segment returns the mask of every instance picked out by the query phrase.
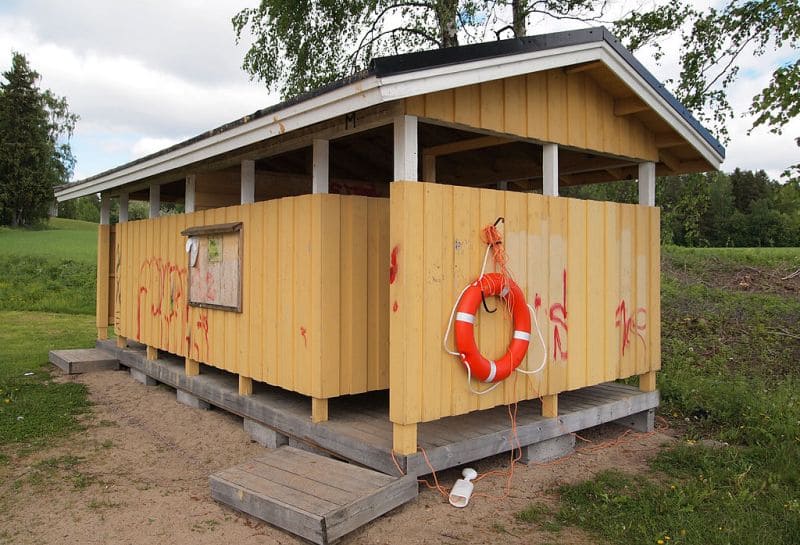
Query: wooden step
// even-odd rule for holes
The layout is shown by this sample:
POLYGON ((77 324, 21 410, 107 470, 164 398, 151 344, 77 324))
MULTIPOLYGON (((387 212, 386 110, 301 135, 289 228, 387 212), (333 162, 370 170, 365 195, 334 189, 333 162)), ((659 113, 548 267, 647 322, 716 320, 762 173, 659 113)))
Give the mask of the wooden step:
POLYGON ((416 497, 418 493, 416 478, 412 476, 394 477, 287 446, 283 446, 253 460, 218 472, 210 476, 211 495, 216 500, 318 544, 326 544, 335 540, 416 497))
POLYGON ((91 349, 53 350, 49 352, 49 359, 50 363, 60 368, 67 374, 77 374, 95 371, 112 370, 118 370, 120 366, 120 361, 112 354, 102 349, 95 348, 91 349))

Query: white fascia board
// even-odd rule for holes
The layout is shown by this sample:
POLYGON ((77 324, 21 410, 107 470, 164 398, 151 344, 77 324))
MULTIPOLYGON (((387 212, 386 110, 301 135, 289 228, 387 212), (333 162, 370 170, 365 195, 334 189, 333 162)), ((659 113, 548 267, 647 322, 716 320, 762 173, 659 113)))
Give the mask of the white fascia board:
POLYGON ((712 166, 719 168, 723 159, 718 153, 670 104, 604 41, 590 43, 516 55, 445 66, 382 78, 380 89, 385 100, 395 100, 468 85, 599 60, 603 62, 633 90, 635 94, 657 113, 675 130, 701 153, 712 166))
POLYGON ((601 42, 592 42, 561 48, 530 52, 529 53, 484 59, 394 75, 382 78, 380 82, 382 95, 387 101, 474 84, 535 72, 597 60, 601 42))
POLYGON ((57 192, 55 196, 59 202, 105 191, 177 168, 184 167, 196 162, 244 147, 269 138, 380 103, 382 98, 378 89, 378 80, 373 76, 292 105, 265 116, 203 139, 191 144, 88 182, 72 184, 57 192))

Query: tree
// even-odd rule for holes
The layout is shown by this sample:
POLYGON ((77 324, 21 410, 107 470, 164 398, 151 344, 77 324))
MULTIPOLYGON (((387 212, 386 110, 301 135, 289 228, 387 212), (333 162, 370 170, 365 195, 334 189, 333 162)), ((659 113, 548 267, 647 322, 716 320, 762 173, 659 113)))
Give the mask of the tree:
POLYGON ((680 64, 681 70, 679 82, 670 82, 678 99, 727 140, 726 122, 735 114, 727 98, 727 90, 738 78, 740 56, 748 53, 757 56, 789 46, 791 50, 789 59, 774 68, 770 83, 753 96, 747 113, 755 117, 752 128, 764 125, 779 135, 786 124, 800 113, 800 58, 797 47, 800 43, 800 7, 797 0, 730 0, 720 9, 696 10, 690 0, 670 0, 648 12, 635 12, 615 24, 615 32, 622 38, 629 49, 635 50, 645 45, 653 46, 657 57, 663 56, 662 44, 665 37, 677 33, 681 38, 680 64))
POLYGON ((800 112, 800 60, 797 55, 800 38, 800 11, 797 0, 730 0, 721 8, 696 9, 692 0, 665 0, 649 11, 636 10, 615 22, 604 19, 609 0, 261 0, 259 7, 244 9, 232 19, 238 43, 249 34, 253 40, 242 66, 254 78, 262 80, 272 89, 280 89, 285 99, 366 68, 374 56, 445 47, 527 34, 534 18, 609 23, 631 51, 652 44, 657 58, 664 56, 660 45, 667 35, 681 35, 680 80, 667 82, 676 96, 716 132, 727 140, 726 123, 734 114, 726 94, 739 75, 739 58, 747 52, 759 56, 784 46, 792 47, 791 59, 774 68, 771 83, 754 96, 748 112, 756 118, 753 126, 766 125, 776 133, 800 112))
POLYGON ((38 87, 39 74, 32 69, 22 54, 13 52, 11 69, 2 74, 4 81, 0 85, 0 223, 15 226, 32 224, 47 217, 47 212, 54 198, 53 187, 68 182, 74 163, 69 141, 78 117, 69 111, 66 99, 38 87))

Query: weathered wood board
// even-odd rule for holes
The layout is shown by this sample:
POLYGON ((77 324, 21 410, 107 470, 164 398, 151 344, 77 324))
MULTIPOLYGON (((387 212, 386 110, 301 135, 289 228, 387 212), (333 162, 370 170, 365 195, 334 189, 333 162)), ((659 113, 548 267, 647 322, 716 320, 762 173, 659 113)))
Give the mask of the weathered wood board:
POLYGON ((110 353, 104 350, 95 348, 96 349, 85 349, 53 350, 49 352, 49 359, 50 363, 60 368, 67 374, 79 374, 93 371, 116 370, 120 367, 118 359, 110 353))
POLYGON ((417 480, 412 476, 394 477, 287 446, 283 446, 253 460, 212 474, 209 479, 212 498, 318 544, 326 544, 341 537, 387 512, 415 498, 418 493, 417 480))

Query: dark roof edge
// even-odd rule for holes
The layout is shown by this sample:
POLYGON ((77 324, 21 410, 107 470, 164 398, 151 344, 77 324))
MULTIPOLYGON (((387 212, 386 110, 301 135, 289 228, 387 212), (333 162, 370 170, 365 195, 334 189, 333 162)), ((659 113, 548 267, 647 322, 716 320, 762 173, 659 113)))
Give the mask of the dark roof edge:
POLYGON ((377 77, 382 77, 441 66, 453 65, 466 62, 596 42, 604 41, 610 46, 716 151, 724 159, 725 150, 721 143, 666 89, 662 83, 649 72, 621 43, 613 34, 604 27, 592 28, 558 32, 449 48, 417 52, 373 59, 369 68, 377 77))
POLYGON ((79 184, 87 183, 103 177, 183 148, 250 122, 264 117, 291 106, 305 101, 328 92, 366 78, 371 74, 365 70, 310 91, 295 96, 255 112, 219 126, 155 152, 75 182, 60 187, 65 188, 72 188, 79 184))
POLYGON ((188 146, 320 95, 372 76, 382 77, 436 67, 511 55, 595 42, 605 41, 724 159, 726 150, 720 143, 626 48, 622 46, 619 40, 604 27, 575 30, 440 49, 376 58, 371 61, 368 69, 291 98, 205 132, 161 150, 64 186, 70 189, 137 165, 188 146))

